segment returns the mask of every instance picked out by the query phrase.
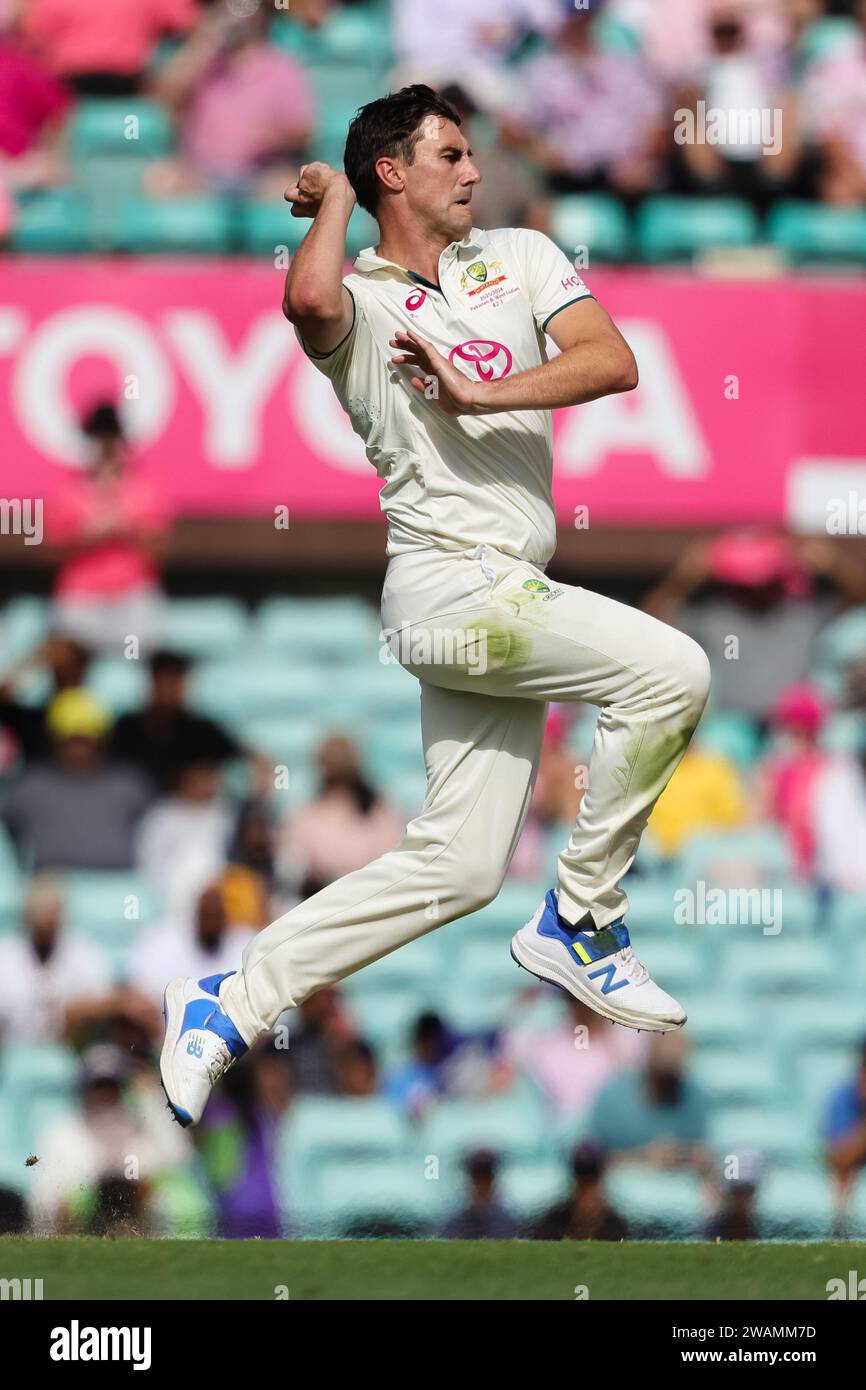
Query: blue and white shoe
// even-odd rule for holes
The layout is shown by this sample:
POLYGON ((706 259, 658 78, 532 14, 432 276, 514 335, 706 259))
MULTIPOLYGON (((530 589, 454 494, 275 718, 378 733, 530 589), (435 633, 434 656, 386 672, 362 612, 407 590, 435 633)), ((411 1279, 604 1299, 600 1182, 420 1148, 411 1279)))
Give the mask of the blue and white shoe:
POLYGON ((176 1119, 184 1128, 199 1121, 213 1087, 220 1078, 247 1049, 245 1042, 219 1003, 218 993, 221 984, 232 972, 198 980, 179 977, 168 983, 164 996, 165 1036, 160 1059, 160 1076, 169 1107, 176 1119))
POLYGON ((550 890, 531 919, 512 938, 511 953, 516 962, 538 978, 554 983, 602 1016, 628 1027, 651 1032, 668 1032, 681 1028, 687 1017, 681 1006, 653 982, 647 970, 634 955, 627 929, 621 919, 600 930, 581 930, 565 922, 558 914, 556 890, 550 890))

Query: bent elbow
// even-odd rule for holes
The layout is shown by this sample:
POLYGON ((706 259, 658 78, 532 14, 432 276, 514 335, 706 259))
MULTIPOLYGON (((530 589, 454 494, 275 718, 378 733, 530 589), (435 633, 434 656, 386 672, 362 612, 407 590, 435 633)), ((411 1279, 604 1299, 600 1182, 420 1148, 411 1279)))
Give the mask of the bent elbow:
POLYGON ((639 374, 636 359, 630 350, 629 352, 621 356, 617 365, 615 390, 619 392, 627 392, 636 389, 639 383, 639 374))

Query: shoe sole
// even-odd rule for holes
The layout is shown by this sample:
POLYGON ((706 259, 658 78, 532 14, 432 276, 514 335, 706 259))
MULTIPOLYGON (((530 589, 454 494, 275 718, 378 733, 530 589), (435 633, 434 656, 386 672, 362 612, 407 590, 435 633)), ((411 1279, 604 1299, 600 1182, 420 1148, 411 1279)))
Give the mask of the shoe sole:
POLYGON ((520 939, 520 934, 516 933, 511 942, 511 955, 516 963, 538 979, 556 985, 603 1017, 613 1022, 635 1030, 662 1033, 677 1031, 687 1022, 686 1015, 679 1021, 626 1012, 600 998, 584 986, 579 976, 575 976, 547 957, 535 952, 520 939))
POLYGON ((182 1020, 185 1003, 183 996, 184 979, 179 977, 168 984, 164 993, 163 1012, 165 1027, 165 1035, 160 1060, 160 1080, 170 1111, 177 1122, 183 1127, 189 1127, 193 1122, 190 1113, 172 1099, 173 1080, 172 1067, 175 1046, 178 1040, 180 1023, 182 1020))

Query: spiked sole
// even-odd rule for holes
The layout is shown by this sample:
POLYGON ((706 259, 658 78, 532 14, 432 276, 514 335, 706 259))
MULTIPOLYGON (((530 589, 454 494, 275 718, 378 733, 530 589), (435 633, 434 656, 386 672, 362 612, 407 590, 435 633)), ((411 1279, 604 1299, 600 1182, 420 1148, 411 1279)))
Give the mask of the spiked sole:
POLYGON ((192 1116, 172 1098, 173 1082, 172 1067, 175 1047, 184 1010, 183 987, 185 981, 181 976, 169 982, 164 994, 163 1012, 165 1024, 165 1034, 160 1061, 160 1080, 170 1110, 177 1123, 186 1128, 193 1123, 192 1116))

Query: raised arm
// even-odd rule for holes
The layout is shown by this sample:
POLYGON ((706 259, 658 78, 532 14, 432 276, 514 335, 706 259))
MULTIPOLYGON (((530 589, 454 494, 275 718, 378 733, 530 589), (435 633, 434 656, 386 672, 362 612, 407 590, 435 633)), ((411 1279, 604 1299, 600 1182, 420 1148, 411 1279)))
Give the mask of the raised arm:
POLYGON ((302 166, 297 184, 287 190, 285 197, 292 205, 292 217, 312 217, 313 224, 293 257, 286 277, 283 305, 283 313, 298 329, 306 345, 316 353, 325 354, 337 347, 350 331, 354 320, 354 303, 343 283, 346 232, 355 201, 355 195, 346 177, 322 162, 302 166))

